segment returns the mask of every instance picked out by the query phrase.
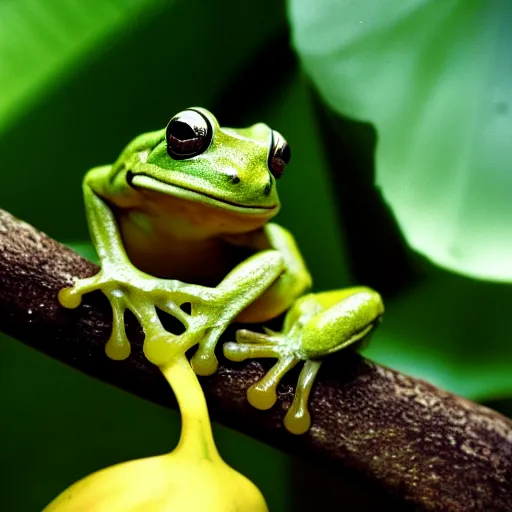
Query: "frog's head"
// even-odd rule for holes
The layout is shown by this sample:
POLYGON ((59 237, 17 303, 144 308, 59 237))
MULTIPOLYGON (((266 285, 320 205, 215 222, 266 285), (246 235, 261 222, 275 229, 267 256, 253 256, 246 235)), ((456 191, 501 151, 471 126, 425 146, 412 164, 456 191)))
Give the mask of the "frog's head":
POLYGON ((122 165, 124 178, 129 186, 143 195, 157 209, 164 210, 176 217, 178 209, 184 216, 199 215, 201 224, 207 222, 209 217, 214 222, 237 226, 242 230, 259 227, 276 214, 280 206, 276 184, 290 158, 290 150, 286 141, 280 134, 261 123, 242 129, 222 128, 210 111, 200 108, 190 108, 175 115, 164 130, 143 136, 129 146, 114 167, 122 165))

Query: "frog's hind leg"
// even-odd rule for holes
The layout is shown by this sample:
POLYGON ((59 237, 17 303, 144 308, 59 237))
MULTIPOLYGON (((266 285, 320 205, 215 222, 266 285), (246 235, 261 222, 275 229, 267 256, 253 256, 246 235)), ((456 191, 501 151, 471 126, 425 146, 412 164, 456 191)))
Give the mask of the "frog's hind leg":
POLYGON ((293 402, 285 418, 285 427, 294 434, 306 433, 310 425, 310 417, 307 406, 310 393, 323 359, 328 355, 343 349, 365 338, 377 323, 383 312, 382 300, 377 292, 365 287, 357 287, 343 290, 306 295, 297 300, 287 314, 281 334, 266 330, 266 334, 243 330, 237 332, 237 342, 224 344, 224 353, 227 358, 235 361, 263 357, 273 357, 279 360, 266 376, 248 390, 248 398, 251 404, 260 409, 267 409, 275 403, 276 397, 275 389, 282 377, 301 360, 306 361, 299 377, 293 402))

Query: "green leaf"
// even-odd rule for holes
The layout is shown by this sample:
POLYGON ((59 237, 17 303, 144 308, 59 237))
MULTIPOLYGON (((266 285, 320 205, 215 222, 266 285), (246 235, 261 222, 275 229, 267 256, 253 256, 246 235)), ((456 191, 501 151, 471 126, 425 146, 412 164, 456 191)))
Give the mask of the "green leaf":
POLYGON ((428 0, 362 0, 355 2, 332 0, 288 0, 295 46, 308 73, 328 105, 338 113, 375 124, 378 134, 378 147, 375 155, 378 185, 390 205, 409 244, 438 265, 472 277, 496 281, 512 282, 512 200, 512 174, 509 169, 512 158, 512 105, 510 98, 512 79, 510 51, 512 36, 509 25, 512 4, 506 0, 492 2, 455 0, 438 1, 428 0))

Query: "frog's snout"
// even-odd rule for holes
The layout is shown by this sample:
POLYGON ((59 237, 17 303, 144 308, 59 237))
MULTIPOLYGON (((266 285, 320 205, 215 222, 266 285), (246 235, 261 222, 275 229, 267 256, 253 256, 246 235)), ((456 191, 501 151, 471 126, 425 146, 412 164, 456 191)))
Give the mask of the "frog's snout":
MULTIPOLYGON (((237 172, 233 172, 225 175, 227 180, 230 184, 237 185, 243 182, 242 180, 237 172)), ((266 197, 270 195, 272 191, 273 183, 269 175, 268 181, 264 185, 261 190, 262 194, 266 197)))

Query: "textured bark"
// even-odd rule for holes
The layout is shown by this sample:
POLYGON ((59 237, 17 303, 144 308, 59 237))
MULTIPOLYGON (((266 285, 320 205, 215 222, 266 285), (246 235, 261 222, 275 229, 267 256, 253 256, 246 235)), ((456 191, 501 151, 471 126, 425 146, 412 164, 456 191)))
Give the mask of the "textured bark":
MULTIPOLYGON (((214 376, 200 379, 214 419, 265 441, 291 454, 304 456, 325 466, 353 475, 375 489, 380 488, 401 503, 415 510, 478 511, 512 511, 512 422, 494 411, 436 388, 429 384, 375 364, 355 354, 343 354, 324 363, 309 401, 314 425, 304 436, 293 436, 284 430, 282 419, 291 401, 295 374, 286 377, 281 387, 277 405, 269 412, 257 411, 248 405, 245 394, 248 387, 262 377, 269 364, 257 362, 235 364, 220 358, 220 369, 214 376)), ((67 310, 59 306, 56 296, 59 289, 72 283, 73 277, 87 277, 97 272, 97 267, 35 229, 0 210, 0 330, 37 349, 86 373, 160 404, 177 407, 166 384, 157 369, 146 360, 141 351, 142 333, 135 323, 129 322, 128 333, 135 347, 130 358, 122 362, 111 361, 104 355, 104 344, 109 335, 111 318, 109 304, 101 294, 91 294, 77 310, 67 310)))

